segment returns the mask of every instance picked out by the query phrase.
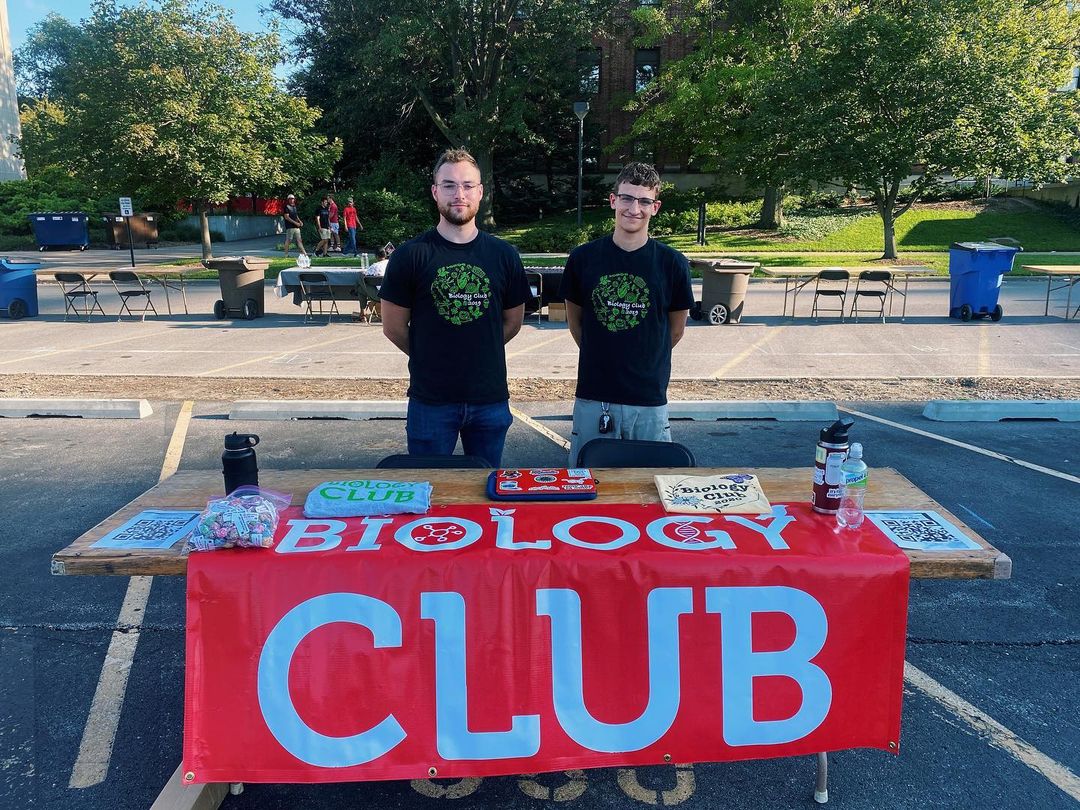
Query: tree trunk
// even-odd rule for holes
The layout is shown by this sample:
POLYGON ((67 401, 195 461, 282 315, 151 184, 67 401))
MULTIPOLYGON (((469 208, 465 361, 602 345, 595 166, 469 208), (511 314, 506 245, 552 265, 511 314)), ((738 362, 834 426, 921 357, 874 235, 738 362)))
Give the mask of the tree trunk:
POLYGON ((480 202, 477 218, 477 226, 481 229, 487 231, 493 231, 496 225, 493 213, 492 203, 495 191, 495 187, 493 171, 493 151, 491 147, 482 147, 478 146, 471 150, 478 164, 485 192, 480 202))
POLYGON ((783 226, 783 200, 785 191, 784 185, 768 187, 765 190, 760 219, 760 227, 768 229, 777 229, 783 226))
POLYGON ((209 205, 204 203, 200 207, 200 217, 202 250, 202 259, 205 261, 213 258, 208 216, 209 205))
POLYGON ((893 209, 891 205, 879 206, 879 212, 881 216, 883 224, 884 240, 884 248, 883 259, 897 259, 897 253, 895 231, 895 219, 893 209))

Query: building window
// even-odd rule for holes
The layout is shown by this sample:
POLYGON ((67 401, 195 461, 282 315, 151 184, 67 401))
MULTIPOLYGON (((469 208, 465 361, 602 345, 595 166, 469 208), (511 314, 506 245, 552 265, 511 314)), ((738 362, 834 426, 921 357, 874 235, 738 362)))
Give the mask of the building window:
POLYGON ((641 92, 658 75, 660 60, 659 49, 636 49, 635 54, 634 88, 636 92, 641 92))
POLYGON ((597 48, 579 50, 577 56, 579 83, 579 89, 581 96, 597 95, 600 91, 601 71, 601 49, 597 48))

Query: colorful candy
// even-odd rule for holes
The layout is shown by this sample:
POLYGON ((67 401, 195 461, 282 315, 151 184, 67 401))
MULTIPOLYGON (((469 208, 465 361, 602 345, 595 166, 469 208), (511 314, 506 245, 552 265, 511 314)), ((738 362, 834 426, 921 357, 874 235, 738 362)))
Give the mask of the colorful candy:
POLYGON ((288 496, 262 490, 257 487, 245 486, 224 497, 209 501, 187 541, 189 550, 202 551, 236 547, 271 547, 279 518, 279 511, 289 504, 288 496))

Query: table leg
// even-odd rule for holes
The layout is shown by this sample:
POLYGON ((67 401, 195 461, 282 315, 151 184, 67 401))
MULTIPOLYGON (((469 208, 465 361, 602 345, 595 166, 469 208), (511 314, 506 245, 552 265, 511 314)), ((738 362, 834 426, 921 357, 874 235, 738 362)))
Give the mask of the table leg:
POLYGON ((159 279, 165 296, 169 317, 172 315, 168 281, 166 276, 162 275, 159 279))
MULTIPOLYGON (((1073 287, 1080 279, 1080 277, 1069 277, 1068 281, 1069 281, 1067 296, 1066 311, 1065 310, 1066 319, 1070 319, 1071 299, 1071 294, 1073 287)), ((1080 312, 1080 306, 1078 306, 1077 310, 1073 312, 1071 317, 1076 317, 1077 312, 1080 312)))
POLYGON ((790 281, 790 278, 786 277, 784 279, 784 298, 782 310, 782 317, 787 317, 787 307, 788 293, 790 281))
POLYGON ((1049 308, 1049 302, 1051 290, 1052 275, 1047 274, 1047 288, 1045 305, 1044 310, 1044 317, 1048 316, 1049 308))
POLYGON ((828 791, 827 787, 828 773, 828 765, 827 754, 823 752, 817 754, 817 773, 814 794, 814 801, 819 804, 824 804, 828 802, 828 791))
POLYGON ((178 766, 152 805, 150 810, 217 810, 220 806, 229 790, 229 785, 225 783, 214 783, 185 786, 183 782, 182 764, 178 766))
POLYGON ((904 322, 906 317, 906 301, 908 294, 909 288, 909 284, 910 276, 906 274, 904 276, 905 286, 903 296, 902 313, 901 318, 901 322, 904 322))

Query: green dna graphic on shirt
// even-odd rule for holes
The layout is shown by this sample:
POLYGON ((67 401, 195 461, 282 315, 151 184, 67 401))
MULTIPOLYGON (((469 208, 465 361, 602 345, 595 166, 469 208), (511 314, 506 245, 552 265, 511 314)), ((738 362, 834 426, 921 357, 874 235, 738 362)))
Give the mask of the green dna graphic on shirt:
POLYGON ((592 293, 592 302, 595 315, 600 324, 610 331, 615 332, 628 330, 640 324, 650 307, 650 292, 645 280, 638 276, 622 273, 601 277, 592 293))
POLYGON ((438 314, 449 323, 456 326, 467 324, 480 318, 490 305, 491 287, 489 277, 478 267, 464 263, 445 266, 437 270, 431 288, 431 294, 438 314))

